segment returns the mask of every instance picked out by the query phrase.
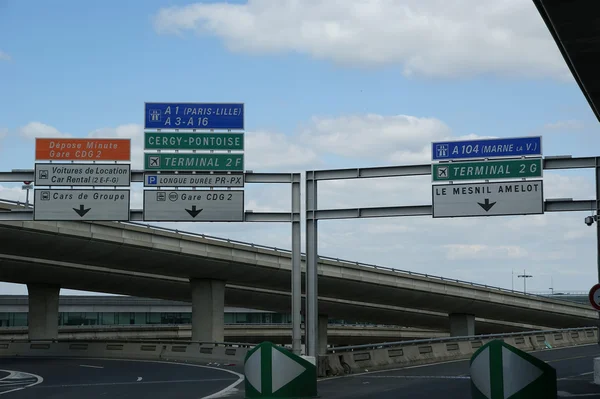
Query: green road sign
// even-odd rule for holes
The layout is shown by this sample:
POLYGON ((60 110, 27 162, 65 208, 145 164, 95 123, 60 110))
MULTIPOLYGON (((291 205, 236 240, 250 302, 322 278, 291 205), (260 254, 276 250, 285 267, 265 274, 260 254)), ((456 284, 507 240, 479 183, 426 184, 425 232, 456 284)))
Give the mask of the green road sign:
POLYGON ((145 170, 158 171, 220 171, 243 172, 244 168, 244 154, 220 154, 178 153, 161 153, 153 154, 145 153, 145 170))
POLYGON ((317 398, 317 385, 316 366, 304 359, 288 351, 269 342, 263 342, 248 352, 244 363, 245 385, 245 398, 317 398))
POLYGON ((531 178, 542 177, 543 172, 542 161, 541 157, 534 159, 508 160, 488 161, 466 162, 457 162, 436 164, 432 164, 432 178, 433 182, 446 181, 471 180, 484 180, 514 178, 531 178))
POLYGON ((165 133, 145 132, 145 149, 162 150, 234 150, 239 151, 244 150, 244 133, 187 133, 171 132, 165 133))
POLYGON ((474 354, 470 361, 471 383, 471 399, 557 399, 557 378, 555 369, 537 358, 507 344, 500 340, 494 340, 483 346, 474 354))

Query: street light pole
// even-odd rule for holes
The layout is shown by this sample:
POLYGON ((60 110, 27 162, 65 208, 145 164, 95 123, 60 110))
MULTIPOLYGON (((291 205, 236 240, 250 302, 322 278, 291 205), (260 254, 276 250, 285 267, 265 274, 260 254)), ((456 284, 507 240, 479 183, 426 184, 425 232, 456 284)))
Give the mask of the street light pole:
POLYGON ((514 270, 515 269, 511 270, 511 289, 514 293, 514 270))
POLYGON ((534 276, 530 275, 527 275, 525 271, 525 269, 523 275, 518 275, 518 278, 523 278, 524 284, 524 291, 523 289, 524 295, 526 292, 526 280, 527 278, 531 278, 534 276))

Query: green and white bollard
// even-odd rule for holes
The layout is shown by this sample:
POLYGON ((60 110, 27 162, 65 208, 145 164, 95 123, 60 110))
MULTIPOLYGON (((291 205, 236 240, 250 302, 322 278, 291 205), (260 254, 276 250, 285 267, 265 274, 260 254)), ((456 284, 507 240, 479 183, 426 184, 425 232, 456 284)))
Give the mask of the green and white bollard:
POLYGON ((244 363, 245 385, 245 398, 317 398, 317 373, 315 365, 285 349, 268 342, 263 342, 248 352, 244 363))
POLYGON ((481 347, 472 357, 470 363, 472 399, 557 399, 557 379, 555 369, 537 358, 507 344, 500 340, 495 340, 481 347))

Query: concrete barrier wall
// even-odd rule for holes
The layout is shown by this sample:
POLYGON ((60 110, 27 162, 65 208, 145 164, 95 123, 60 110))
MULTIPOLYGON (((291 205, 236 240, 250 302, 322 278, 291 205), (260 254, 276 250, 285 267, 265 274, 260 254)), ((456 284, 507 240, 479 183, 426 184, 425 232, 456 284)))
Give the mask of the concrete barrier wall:
MULTIPOLYGON (((477 349, 496 338, 484 338, 480 340, 475 339, 469 340, 424 343, 390 346, 383 348, 335 352, 319 358, 319 376, 322 377, 390 368, 427 364, 446 361, 470 359, 477 349)), ((583 330, 548 333, 500 338, 506 343, 526 352, 547 349, 598 343, 598 330, 594 328, 583 330)))
MULTIPOLYGON (((206 344, 184 342, 122 341, 78 341, 0 341, 0 357, 14 356, 23 357, 88 357, 196 362, 212 362, 241 365, 249 349, 246 345, 206 344)), ((426 342, 400 343, 383 347, 385 343, 374 349, 358 349, 333 353, 319 357, 318 368, 320 377, 372 370, 427 364, 446 361, 469 359, 478 349, 495 338, 481 338, 426 342)), ((530 351, 598 343, 598 331, 595 327, 586 330, 553 332, 498 338, 503 339, 506 343, 524 351, 530 351)))
POLYGON ((84 341, 54 342, 36 341, 38 342, 0 342, 0 357, 87 357, 153 360, 196 362, 209 362, 232 363, 238 365, 243 364, 244 360, 249 348, 243 347, 226 346, 195 343, 126 342, 113 341, 107 342, 88 342, 84 341))

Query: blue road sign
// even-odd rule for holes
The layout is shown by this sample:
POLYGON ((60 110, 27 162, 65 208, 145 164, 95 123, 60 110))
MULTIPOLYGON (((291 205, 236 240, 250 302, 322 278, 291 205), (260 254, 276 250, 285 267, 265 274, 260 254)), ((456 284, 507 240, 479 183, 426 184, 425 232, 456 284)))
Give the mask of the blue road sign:
POLYGON ((146 177, 147 181, 146 184, 149 185, 157 185, 158 181, 158 176, 156 175, 147 175, 146 177))
POLYGON ((145 108, 144 129, 219 129, 244 130, 244 103, 145 103, 145 108))
POLYGON ((480 158, 489 158, 512 157, 542 155, 542 148, 541 137, 504 138, 461 141, 441 142, 436 142, 432 143, 432 161, 480 158))

